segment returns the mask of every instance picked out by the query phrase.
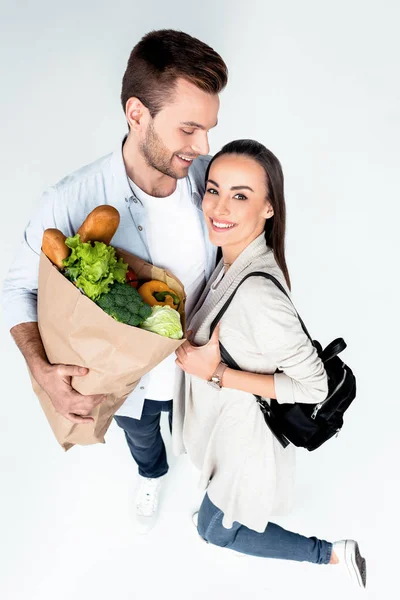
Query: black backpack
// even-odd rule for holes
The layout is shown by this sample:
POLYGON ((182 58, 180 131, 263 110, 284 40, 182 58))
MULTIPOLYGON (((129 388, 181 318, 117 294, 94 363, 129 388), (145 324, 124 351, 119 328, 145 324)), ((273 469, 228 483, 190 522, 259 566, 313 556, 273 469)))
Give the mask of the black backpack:
MULTIPOLYGON (((255 394, 256 400, 260 407, 267 425, 284 448, 290 443, 311 451, 316 449, 329 439, 340 432, 343 425, 343 415, 356 396, 356 380, 352 371, 338 356, 346 347, 345 341, 341 338, 337 338, 323 350, 321 345, 317 340, 313 341, 300 317, 297 313, 302 329, 311 341, 323 363, 328 377, 328 394, 325 400, 317 404, 301 403, 288 403, 280 404, 273 398, 270 403, 255 394)), ((210 337, 218 323, 227 309, 241 284, 250 277, 261 276, 270 280, 290 299, 284 288, 276 278, 269 274, 256 271, 245 276, 223 306, 211 324, 210 337)), ((221 360, 231 368, 239 370, 241 369, 220 342, 221 360)))

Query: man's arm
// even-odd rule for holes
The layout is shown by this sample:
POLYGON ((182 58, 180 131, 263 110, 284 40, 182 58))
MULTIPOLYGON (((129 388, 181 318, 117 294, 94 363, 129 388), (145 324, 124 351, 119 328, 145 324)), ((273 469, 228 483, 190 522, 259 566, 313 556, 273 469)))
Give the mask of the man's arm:
POLYGON ((49 396, 56 410, 73 423, 92 422, 92 418, 88 416, 91 410, 104 399, 104 395, 83 396, 71 387, 71 377, 76 376, 83 376, 89 371, 78 366, 64 365, 51 365, 48 361, 37 324, 37 296, 39 264, 43 231, 48 228, 59 228, 64 231, 70 231, 67 216, 61 209, 61 204, 55 188, 49 188, 43 196, 41 206, 26 228, 22 244, 4 282, 2 299, 5 319, 8 323, 12 336, 23 355, 34 378, 49 396))
POLYGON ((10 332, 19 349, 23 355, 32 374, 40 385, 40 373, 45 370, 49 365, 38 328, 38 324, 35 322, 30 322, 28 323, 22 323, 13 327, 10 332))
POLYGON ((90 423, 94 419, 88 415, 93 408, 105 399, 105 395, 81 395, 71 387, 71 377, 82 376, 88 374, 88 369, 74 365, 53 365, 49 363, 43 345, 37 323, 29 322, 14 326, 11 330, 11 334, 24 357, 35 380, 47 393, 57 411, 73 423, 90 423))

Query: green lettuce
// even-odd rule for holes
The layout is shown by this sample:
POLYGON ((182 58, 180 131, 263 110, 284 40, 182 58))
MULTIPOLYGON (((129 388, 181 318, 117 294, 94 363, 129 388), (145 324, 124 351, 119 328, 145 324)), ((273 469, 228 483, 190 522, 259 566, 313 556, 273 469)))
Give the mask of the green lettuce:
POLYGON ((72 281, 92 300, 96 300, 103 294, 108 293, 112 284, 116 281, 120 283, 125 282, 128 265, 120 258, 118 261, 114 248, 103 243, 95 241, 93 245, 89 242, 81 243, 79 234, 65 239, 65 244, 71 249, 71 253, 69 257, 63 261, 67 277, 72 281))
POLYGON ((152 314, 139 326, 148 331, 167 337, 174 339, 181 339, 183 336, 180 317, 179 313, 174 309, 168 306, 162 306, 156 305, 152 307, 152 314))

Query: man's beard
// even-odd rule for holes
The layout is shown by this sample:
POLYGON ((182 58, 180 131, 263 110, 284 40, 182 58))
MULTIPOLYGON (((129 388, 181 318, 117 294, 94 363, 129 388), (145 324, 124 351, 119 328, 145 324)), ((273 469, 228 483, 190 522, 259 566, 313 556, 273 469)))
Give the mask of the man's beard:
POLYGON ((170 151, 165 147, 160 138, 155 131, 153 124, 150 122, 146 132, 145 140, 141 144, 141 150, 147 164, 147 165, 172 178, 177 179, 183 178, 187 174, 181 173, 173 168, 172 163, 175 154, 171 155, 170 151))

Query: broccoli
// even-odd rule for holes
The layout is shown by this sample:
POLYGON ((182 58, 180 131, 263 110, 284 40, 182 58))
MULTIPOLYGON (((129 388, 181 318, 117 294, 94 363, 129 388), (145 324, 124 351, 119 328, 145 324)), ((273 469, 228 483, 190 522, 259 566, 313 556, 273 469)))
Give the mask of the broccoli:
POLYGON ((130 285, 117 282, 114 282, 108 293, 102 295, 95 303, 117 321, 133 326, 138 326, 149 317, 152 312, 151 307, 143 301, 137 290, 130 285))

